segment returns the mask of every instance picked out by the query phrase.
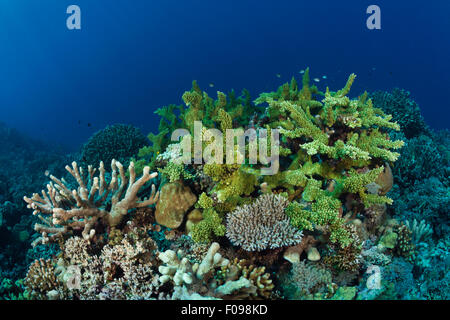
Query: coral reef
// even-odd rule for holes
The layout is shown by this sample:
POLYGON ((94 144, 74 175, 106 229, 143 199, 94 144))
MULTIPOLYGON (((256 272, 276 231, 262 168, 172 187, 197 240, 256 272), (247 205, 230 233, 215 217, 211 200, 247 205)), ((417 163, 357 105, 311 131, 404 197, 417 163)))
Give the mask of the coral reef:
MULTIPOLYGON (((34 215, 13 217, 25 208, 15 195, 20 189, 22 196, 45 185, 43 177, 25 187, 14 189, 7 171, 0 170, 0 226, 3 238, 16 242, 0 251, 1 299, 147 300, 152 299, 313 299, 317 300, 388 299, 449 299, 449 227, 449 132, 434 132, 425 124, 417 105, 406 91, 363 93, 354 99, 348 96, 356 75, 351 74, 343 88, 336 91, 311 85, 307 68, 300 83, 294 78, 273 92, 263 93, 253 102, 246 90, 240 97, 218 91, 214 100, 194 82, 181 98, 183 104, 166 106, 155 111, 161 118, 158 132, 145 139, 135 127, 121 125, 111 126, 95 134, 83 148, 81 158, 66 167, 67 174, 55 167, 70 157, 47 156, 45 166, 29 160, 36 146, 25 139, 16 139, 29 149, 21 154, 25 173, 18 174, 21 184, 27 184, 29 168, 33 166, 51 180, 42 192, 23 199, 34 215), (218 163, 182 162, 183 157, 195 158, 197 150, 185 151, 186 140, 172 141, 170 135, 176 129, 185 129, 185 133, 195 134, 195 121, 202 121, 200 145, 202 151, 213 151, 218 163), (256 134, 234 144, 231 152, 224 147, 227 138, 211 140, 211 129, 255 130, 256 134), (274 147, 267 156, 277 166, 272 175, 262 174, 268 163, 250 161, 253 140, 257 147, 274 147), (27 275, 24 266, 14 270, 13 249, 27 250, 25 264, 29 265, 27 275), (277 132, 279 140, 271 139, 263 146, 260 137, 277 132), (110 174, 101 159, 112 165, 110 174), (243 160, 227 164, 228 159, 243 160), (32 223, 37 234, 32 234, 32 223)), ((0 144, 19 152, 13 141, 0 140, 0 144)), ((7 164, 16 174, 14 165, 0 156, 0 164, 7 164)))

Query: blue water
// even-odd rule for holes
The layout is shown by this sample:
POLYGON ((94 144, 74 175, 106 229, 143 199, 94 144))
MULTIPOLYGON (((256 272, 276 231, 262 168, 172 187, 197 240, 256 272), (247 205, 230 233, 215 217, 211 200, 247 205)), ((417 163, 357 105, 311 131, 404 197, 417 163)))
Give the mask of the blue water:
POLYGON ((328 76, 318 84, 320 89, 328 85, 334 88, 341 88, 352 71, 359 76, 351 92, 356 96, 364 90, 387 90, 398 87, 411 91, 413 99, 420 105, 426 121, 433 128, 449 128, 448 88, 450 68, 450 22, 448 18, 450 2, 438 0, 428 1, 349 1, 285 1, 244 1, 166 0, 162 1, 128 0, 103 1, 95 0, 48 0, 32 1, 17 0, 0 2, 0 120, 38 139, 65 144, 75 150, 94 132, 112 123, 128 123, 142 128, 143 132, 156 131, 157 118, 153 113, 159 106, 181 102, 181 94, 190 87, 193 78, 214 97, 216 89, 226 92, 233 88, 238 91, 248 87, 254 98, 262 91, 272 90, 307 66, 311 68, 312 77, 328 76), (382 12, 382 29, 370 31, 366 27, 366 8, 371 4, 379 5, 382 12), (73 3, 79 5, 82 12, 82 30, 66 29, 66 8, 73 3))

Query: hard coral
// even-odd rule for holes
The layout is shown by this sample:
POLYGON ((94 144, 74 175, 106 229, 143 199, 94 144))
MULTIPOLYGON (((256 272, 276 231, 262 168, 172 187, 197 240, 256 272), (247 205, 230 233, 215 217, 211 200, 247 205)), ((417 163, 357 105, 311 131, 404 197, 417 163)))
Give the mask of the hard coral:
POLYGON ((239 260, 236 258, 227 265, 228 266, 223 267, 217 277, 220 279, 219 284, 223 284, 227 282, 234 281, 238 279, 244 278, 249 280, 251 284, 250 288, 246 288, 240 292, 234 292, 232 298, 234 299, 238 298, 245 299, 271 299, 272 291, 275 287, 269 273, 266 273, 265 267, 257 267, 248 260, 244 259, 239 260))
POLYGON ((271 249, 298 244, 302 239, 302 233, 290 225, 289 219, 284 212, 288 204, 288 200, 280 195, 266 194, 261 196, 254 202, 250 205, 239 207, 234 211, 228 214, 227 219, 227 231, 226 235, 234 245, 240 246, 247 251, 260 251, 266 249, 271 249))
POLYGON ((262 94, 256 101, 257 104, 268 103, 266 120, 271 128, 279 128, 281 135, 281 156, 280 163, 286 163, 277 175, 263 178, 271 188, 284 187, 294 200, 288 207, 286 211, 293 225, 301 229, 313 230, 317 227, 325 227, 331 234, 331 242, 340 241, 345 247, 350 241, 349 235, 343 227, 341 199, 349 194, 354 196, 356 206, 362 205, 369 208, 372 204, 391 203, 392 200, 383 195, 369 192, 370 185, 376 181, 385 169, 383 163, 397 160, 399 153, 390 150, 401 148, 404 142, 390 140, 386 129, 399 130, 399 125, 391 120, 392 116, 387 115, 380 109, 374 108, 366 93, 356 99, 351 100, 347 96, 356 76, 352 73, 343 89, 333 92, 328 89, 323 94, 314 86, 309 86, 309 71, 307 70, 303 78, 303 87, 300 91, 296 81, 286 84, 276 92, 262 94), (318 101, 315 95, 324 95, 323 101, 318 101))
POLYGON ((57 278, 55 274, 55 262, 50 259, 45 260, 41 258, 41 259, 34 261, 30 266, 24 283, 26 288, 29 293, 31 298, 36 299, 42 299, 46 300, 49 299, 48 293, 52 291, 57 289, 60 285, 57 278))
POLYGON ((155 218, 158 223, 169 228, 178 228, 181 224, 188 209, 192 207, 197 200, 197 196, 193 194, 189 187, 185 186, 181 181, 167 183, 161 188, 160 197, 156 205, 155 218))
POLYGON ((129 159, 137 155, 140 148, 146 146, 149 142, 139 129, 130 125, 120 124, 116 124, 107 127, 95 133, 82 148, 81 153, 81 162, 85 165, 96 165, 102 161, 109 164, 114 158, 125 164, 128 164, 129 159))
POLYGON ((395 88, 391 93, 387 92, 378 91, 371 94, 370 95, 375 107, 382 109, 385 112, 392 115, 394 120, 398 122, 400 125, 407 138, 411 138, 423 134, 430 135, 430 130, 421 115, 420 109, 416 102, 412 100, 408 91, 395 88))
POLYGON ((77 230, 82 230, 83 238, 90 239, 94 238, 96 225, 100 220, 105 225, 113 227, 119 224, 130 209, 148 206, 155 203, 159 197, 159 192, 155 193, 155 188, 153 184, 150 198, 141 201, 138 195, 139 190, 148 181, 156 177, 157 173, 150 174, 149 167, 145 168, 142 177, 137 180, 133 162, 129 164, 129 180, 125 174, 125 170, 120 162, 112 159, 112 176, 108 185, 106 181, 104 164, 100 162, 99 177, 94 177, 96 169, 89 165, 87 174, 73 161, 72 167, 66 166, 66 170, 75 178, 78 184, 77 190, 70 191, 65 180, 50 176, 52 181, 47 186, 47 193, 42 189, 42 197, 36 193, 30 198, 24 196, 24 200, 33 211, 34 215, 38 214, 43 224, 35 224, 35 230, 41 233, 42 237, 37 239, 34 243, 54 241, 65 234, 77 230))
POLYGON ((155 296, 159 287, 158 276, 154 274, 152 268, 154 260, 154 251, 157 245, 147 236, 134 237, 133 233, 129 233, 116 245, 106 244, 99 252, 85 240, 79 237, 74 237, 66 241, 63 246, 63 256, 59 260, 55 272, 60 283, 64 284, 64 288, 59 288, 59 295, 66 298, 87 300, 136 299, 150 299, 155 296))

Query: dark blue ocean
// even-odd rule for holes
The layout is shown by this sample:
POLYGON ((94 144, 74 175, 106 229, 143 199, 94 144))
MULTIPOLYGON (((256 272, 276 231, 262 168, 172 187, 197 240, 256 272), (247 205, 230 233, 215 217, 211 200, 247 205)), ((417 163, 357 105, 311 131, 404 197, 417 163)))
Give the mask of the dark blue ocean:
POLYGON ((172 103, 181 104, 181 93, 189 89, 194 78, 213 97, 217 90, 225 92, 247 88, 255 99, 262 92, 271 90, 309 66, 313 78, 328 77, 318 84, 319 89, 342 87, 351 72, 358 76, 350 95, 357 96, 364 91, 387 90, 397 87, 408 90, 419 105, 426 122, 435 129, 449 128, 448 88, 450 71, 450 21, 448 17, 450 2, 441 0, 423 1, 365 1, 357 0, 285 1, 240 1, 168 0, 164 1, 124 0, 109 1, 91 0, 62 1, 58 0, 24 1, 3 1, 0 5, 0 120, 22 132, 50 143, 57 142, 75 150, 93 133, 112 123, 129 123, 141 128, 145 134, 157 131, 158 120, 153 112, 159 107, 172 103), (81 7, 81 30, 68 30, 66 26, 66 9, 71 3, 81 7), (381 8, 381 30, 369 30, 366 26, 366 8, 375 3, 381 8))

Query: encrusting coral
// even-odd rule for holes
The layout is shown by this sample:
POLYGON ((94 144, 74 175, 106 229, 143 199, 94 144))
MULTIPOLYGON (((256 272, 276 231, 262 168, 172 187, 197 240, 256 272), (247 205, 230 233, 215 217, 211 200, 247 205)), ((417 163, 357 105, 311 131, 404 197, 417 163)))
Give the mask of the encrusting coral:
POLYGON ((42 189, 42 197, 36 193, 30 198, 24 196, 24 200, 33 211, 34 216, 38 214, 43 224, 35 224, 35 230, 43 235, 37 239, 34 244, 40 242, 44 243, 55 240, 65 234, 74 230, 82 230, 83 239, 91 239, 95 234, 96 222, 101 221, 106 225, 112 227, 118 225, 130 209, 148 206, 153 204, 158 200, 159 192, 155 192, 155 186, 152 184, 152 193, 148 199, 141 200, 138 196, 138 192, 146 182, 156 177, 157 173, 150 173, 150 167, 145 167, 141 178, 137 180, 133 162, 128 166, 129 178, 125 176, 125 171, 121 163, 113 159, 111 163, 112 171, 110 183, 106 183, 104 163, 100 161, 99 176, 95 176, 96 169, 89 165, 86 175, 83 168, 79 168, 76 162, 72 162, 72 167, 66 166, 66 170, 75 178, 78 185, 78 189, 70 191, 67 183, 64 179, 60 180, 52 175, 49 177, 52 181, 47 186, 47 192, 42 189))

